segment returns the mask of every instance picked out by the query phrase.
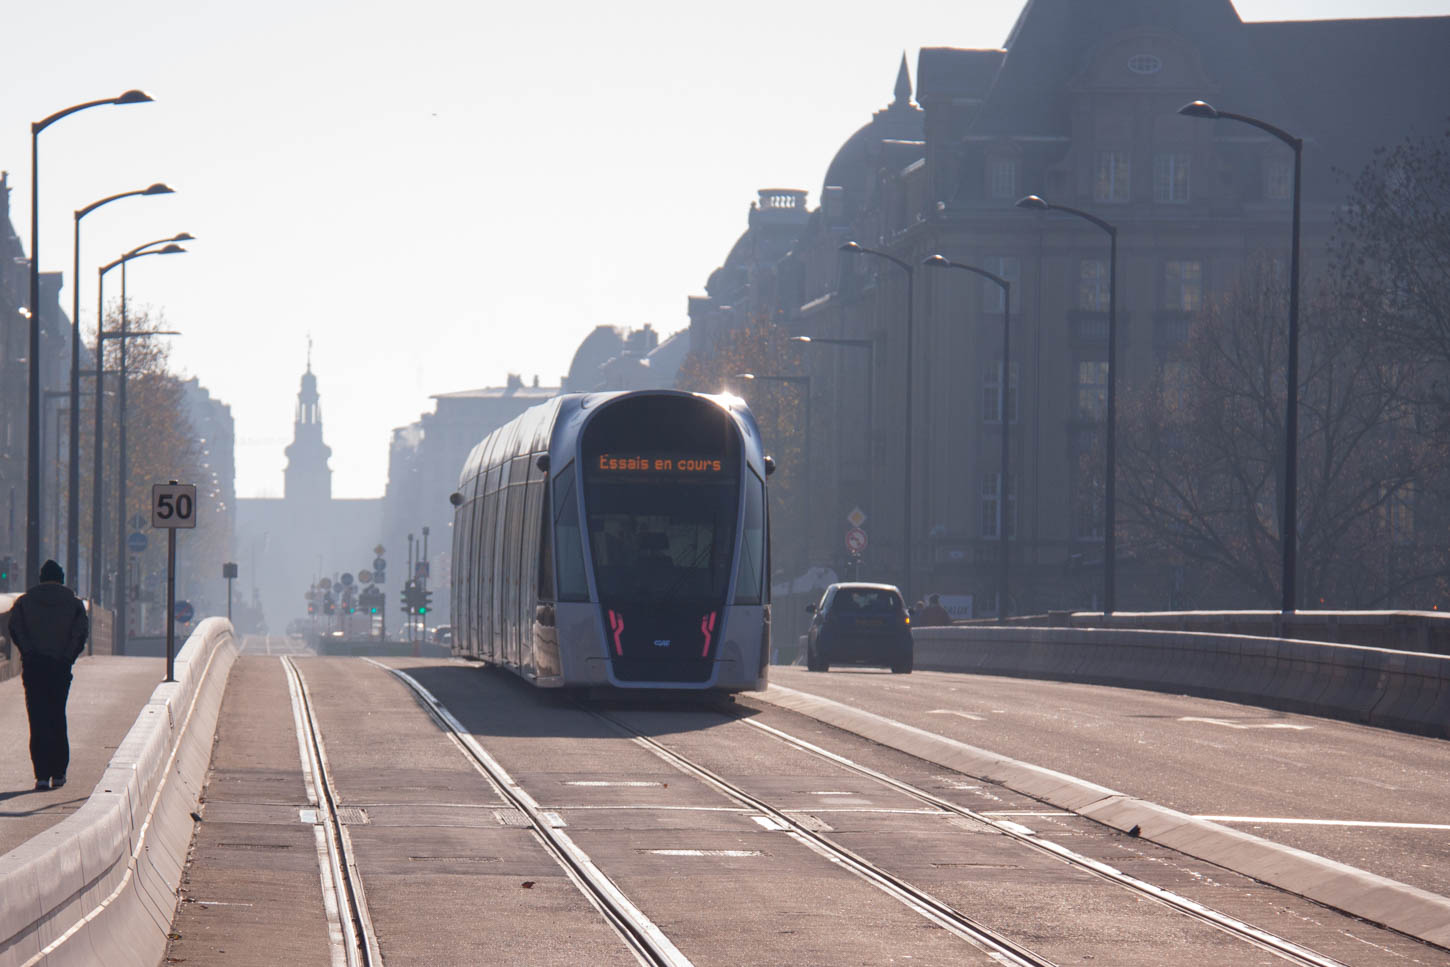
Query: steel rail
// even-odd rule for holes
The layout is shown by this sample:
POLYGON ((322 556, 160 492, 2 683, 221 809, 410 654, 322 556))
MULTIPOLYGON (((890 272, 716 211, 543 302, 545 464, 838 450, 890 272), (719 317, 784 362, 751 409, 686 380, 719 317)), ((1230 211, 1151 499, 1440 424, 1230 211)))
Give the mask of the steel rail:
POLYGON ((536 836, 584 895, 621 937, 640 963, 649 967, 693 967, 692 963, 669 939, 609 878, 514 779, 428 689, 407 673, 370 658, 363 659, 390 673, 401 681, 414 693, 437 723, 508 802, 528 819, 536 836))
POLYGON ((1222 913, 1190 899, 1127 874, 1107 864, 1083 855, 1037 835, 1019 824, 1001 820, 973 811, 911 784, 890 776, 779 729, 731 711, 722 712, 797 749, 827 760, 859 775, 879 782, 898 792, 946 812, 984 824, 1003 834, 1068 864, 1138 893, 1287 960, 1305 967, 1347 967, 1342 962, 1308 949, 1237 918, 1222 913))
POLYGON ((583 709, 640 744, 658 757, 685 773, 699 779, 731 799, 765 814, 798 842, 827 859, 844 867, 922 916, 987 954, 996 962, 1017 967, 1056 967, 1055 963, 978 921, 799 822, 786 811, 771 805, 611 715, 585 705, 583 709))
POLYGON ((341 947, 347 967, 381 967, 383 961, 369 912, 350 837, 338 814, 338 794, 331 777, 320 727, 307 685, 291 656, 281 656, 291 694, 305 783, 317 815, 317 838, 324 841, 327 865, 321 867, 324 901, 331 927, 340 927, 341 936, 332 936, 335 965, 337 948, 341 947))

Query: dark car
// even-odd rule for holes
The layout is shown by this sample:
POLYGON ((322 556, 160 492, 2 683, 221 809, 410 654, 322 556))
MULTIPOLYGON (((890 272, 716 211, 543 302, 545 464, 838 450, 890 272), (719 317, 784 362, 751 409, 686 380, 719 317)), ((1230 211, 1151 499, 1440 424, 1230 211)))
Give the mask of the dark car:
POLYGON ((903 599, 897 587, 882 584, 840 583, 827 588, 819 605, 810 605, 806 608, 814 615, 807 634, 807 668, 812 671, 827 671, 832 664, 869 664, 889 666, 893 673, 909 673, 913 666, 913 647, 909 616, 903 599))

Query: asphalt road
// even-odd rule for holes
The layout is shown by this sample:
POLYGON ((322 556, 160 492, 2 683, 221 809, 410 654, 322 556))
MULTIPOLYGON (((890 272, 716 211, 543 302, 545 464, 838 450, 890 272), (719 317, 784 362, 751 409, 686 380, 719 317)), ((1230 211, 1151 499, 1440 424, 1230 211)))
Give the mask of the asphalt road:
MULTIPOLYGON (((855 853, 1059 963, 1236 967, 1277 962, 1268 953, 976 823, 953 816, 784 743, 741 718, 783 729, 978 812, 1014 818, 1045 837, 1350 964, 1450 964, 1450 956, 1247 879, 783 710, 756 706, 746 696, 734 713, 681 702, 610 701, 606 712, 792 816, 803 818, 855 853)), ((559 694, 530 689, 512 676, 451 660, 386 659, 417 677, 695 964, 989 964, 985 954, 706 783, 559 694)), ((627 964, 634 959, 528 830, 510 822, 507 804, 400 681, 376 664, 353 658, 300 658, 297 665, 313 698, 340 804, 358 811, 348 828, 381 949, 387 963, 627 964)), ((170 956, 191 963, 323 962, 330 948, 289 700, 280 659, 250 641, 231 678, 170 956)), ((1174 759, 1173 745, 1198 750, 1193 726, 1222 731, 1248 759, 1258 743, 1314 734, 1318 729, 1241 729, 1181 718, 1250 723, 1234 706, 1088 688, 921 673, 910 676, 772 669, 774 679, 1029 761, 1123 788, 1158 755, 1174 759), (1132 739, 1103 739, 1119 719, 1135 725, 1132 739), (1080 690, 1069 698, 1033 687, 1080 690)), ((1183 755, 1161 789, 1191 798, 1211 783, 1183 755)), ((1234 774, 1232 805, 1253 804, 1251 777, 1234 774)))
POLYGON ((1192 697, 1090 685, 919 671, 904 677, 873 669, 845 669, 813 674, 797 667, 772 667, 772 682, 834 699, 1007 756, 1094 782, 1193 815, 1203 817, 1446 896, 1450 896, 1450 742, 1329 720, 1192 697))

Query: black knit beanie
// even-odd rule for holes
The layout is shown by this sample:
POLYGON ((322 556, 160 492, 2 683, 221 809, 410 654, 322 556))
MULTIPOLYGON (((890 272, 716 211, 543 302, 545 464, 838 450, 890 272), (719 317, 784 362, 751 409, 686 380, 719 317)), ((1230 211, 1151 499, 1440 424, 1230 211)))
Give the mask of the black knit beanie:
POLYGON ((39 573, 39 579, 42 583, 47 582, 64 583, 64 572, 61 566, 55 560, 47 560, 41 567, 39 573))

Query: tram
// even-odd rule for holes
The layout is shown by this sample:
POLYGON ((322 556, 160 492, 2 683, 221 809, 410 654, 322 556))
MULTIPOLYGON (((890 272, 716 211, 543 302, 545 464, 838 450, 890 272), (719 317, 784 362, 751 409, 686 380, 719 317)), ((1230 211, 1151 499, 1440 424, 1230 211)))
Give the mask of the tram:
POLYGON ((453 653, 507 669, 539 687, 610 686, 631 689, 710 689, 736 691, 764 688, 770 647, 769 544, 766 478, 774 469, 749 408, 739 398, 660 390, 558 396, 525 412, 478 443, 463 467, 453 502, 453 653))

